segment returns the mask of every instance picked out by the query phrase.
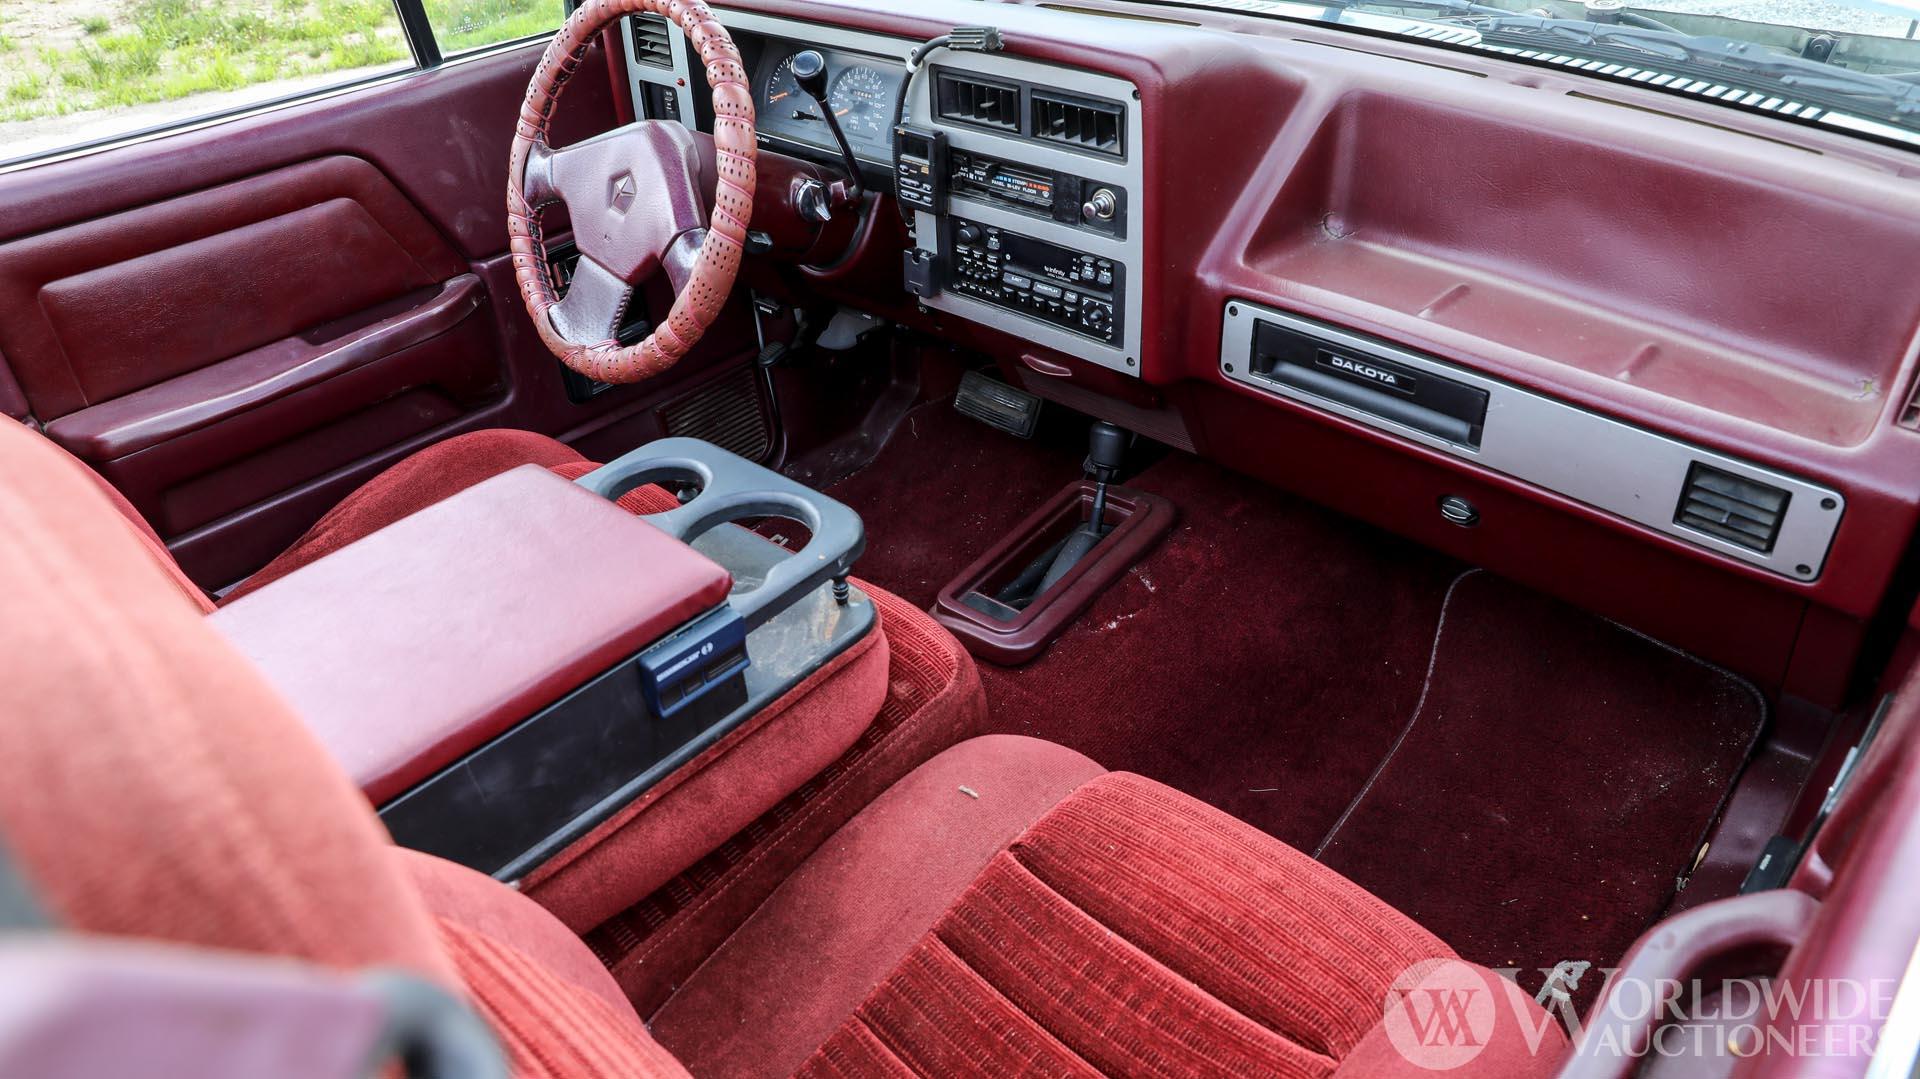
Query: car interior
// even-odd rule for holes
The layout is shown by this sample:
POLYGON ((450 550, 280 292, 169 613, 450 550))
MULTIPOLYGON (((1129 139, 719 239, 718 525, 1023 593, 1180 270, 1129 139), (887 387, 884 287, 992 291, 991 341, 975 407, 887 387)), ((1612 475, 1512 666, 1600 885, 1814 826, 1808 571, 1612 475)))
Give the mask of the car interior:
POLYGON ((0 1075, 669 1075, 1910 1076, 1920 1060, 1920 273, 1920 156, 1888 123, 1596 67, 1558 55, 1285 15, 1288 3, 984 0, 584 0, 559 30, 350 88, 0 167, 0 710, 0 1075), (1736 1013, 1730 999, 1842 983, 1873 987, 1871 1015, 1736 1013), (1687 1007, 1658 986, 1717 986, 1687 1007))

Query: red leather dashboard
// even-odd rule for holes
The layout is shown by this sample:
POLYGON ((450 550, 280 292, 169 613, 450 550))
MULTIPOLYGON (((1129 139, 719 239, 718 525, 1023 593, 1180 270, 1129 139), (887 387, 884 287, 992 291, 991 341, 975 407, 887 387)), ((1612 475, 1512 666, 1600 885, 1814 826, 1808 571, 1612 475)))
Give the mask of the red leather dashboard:
POLYGON ((279 689, 376 803, 386 802, 601 672, 725 600, 732 581, 724 569, 621 508, 531 464, 490 479, 313 563, 220 609, 209 618, 279 689), (446 648, 448 627, 458 627, 459 649, 446 648))
MULTIPOLYGON (((981 325, 917 310, 897 291, 879 297, 892 316, 989 352, 1027 388, 1209 456, 1633 624, 1781 689, 1833 703, 1920 519, 1920 433, 1900 421, 1915 384, 1920 281, 1907 271, 1920 247, 1920 160, 1910 153, 1643 90, 1304 23, 1096 0, 1074 5, 924 3, 906 9, 863 0, 740 0, 728 7, 920 40, 969 21, 998 24, 1013 55, 1121 76, 1138 87, 1143 120, 1144 335, 1136 381, 981 325), (1251 300, 1403 345, 1581 408, 1843 492, 1847 505, 1823 572, 1803 583, 1742 564, 1510 477, 1225 378, 1220 370, 1222 311, 1231 300, 1251 300), (1470 531, 1443 522, 1434 506, 1449 493, 1471 498, 1484 514, 1470 531)), ((878 242, 812 283, 827 292, 900 254, 878 242)), ((873 308, 874 291, 847 289, 846 299, 873 308)))

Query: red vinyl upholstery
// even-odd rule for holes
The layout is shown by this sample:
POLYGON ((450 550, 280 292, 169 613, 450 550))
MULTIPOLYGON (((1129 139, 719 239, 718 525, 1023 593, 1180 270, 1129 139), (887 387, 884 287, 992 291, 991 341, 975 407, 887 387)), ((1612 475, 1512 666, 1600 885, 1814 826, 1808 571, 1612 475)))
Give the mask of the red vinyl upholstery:
POLYGON ((577 452, 554 439, 524 431, 486 430, 450 438, 413 454, 376 476, 336 505, 289 548, 222 598, 227 603, 366 535, 490 477, 528 463, 554 468, 576 465, 585 461, 577 452))

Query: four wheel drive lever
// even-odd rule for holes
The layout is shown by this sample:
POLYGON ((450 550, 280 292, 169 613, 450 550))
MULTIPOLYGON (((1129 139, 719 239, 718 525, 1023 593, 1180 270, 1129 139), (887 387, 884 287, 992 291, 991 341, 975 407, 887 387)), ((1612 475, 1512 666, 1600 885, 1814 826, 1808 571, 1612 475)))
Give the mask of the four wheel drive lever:
POLYGON ((791 71, 799 88, 815 101, 838 146, 847 180, 830 185, 829 192, 832 208, 859 204, 863 194, 858 162, 829 102, 825 58, 818 50, 808 49, 795 53, 789 62, 791 71))

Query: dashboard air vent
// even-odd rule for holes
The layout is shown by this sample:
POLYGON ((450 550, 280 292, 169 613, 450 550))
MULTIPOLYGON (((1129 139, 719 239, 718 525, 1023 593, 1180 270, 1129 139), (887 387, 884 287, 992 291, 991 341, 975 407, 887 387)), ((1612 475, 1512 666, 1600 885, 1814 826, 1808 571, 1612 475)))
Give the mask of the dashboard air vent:
POLYGON ((1920 430, 1920 377, 1917 378, 1897 421, 1899 425, 1911 429, 1920 430))
POLYGON ((1020 131, 1019 99, 1021 93, 1017 86, 992 82, 940 72, 936 81, 939 117, 1011 132, 1020 131))
POLYGON ((633 15, 630 22, 632 32, 635 63, 644 66, 668 69, 673 67, 670 38, 669 24, 665 16, 649 15, 633 15))
POLYGON ((1751 550, 1764 553, 1771 551, 1777 538, 1790 497, 1790 492, 1695 462, 1690 468, 1675 516, 1676 523, 1751 550))
POLYGON ((1077 148, 1117 155, 1122 152, 1122 128, 1125 116, 1125 109, 1118 104, 1067 98, 1035 89, 1031 95, 1032 133, 1035 138, 1060 143, 1077 148))

